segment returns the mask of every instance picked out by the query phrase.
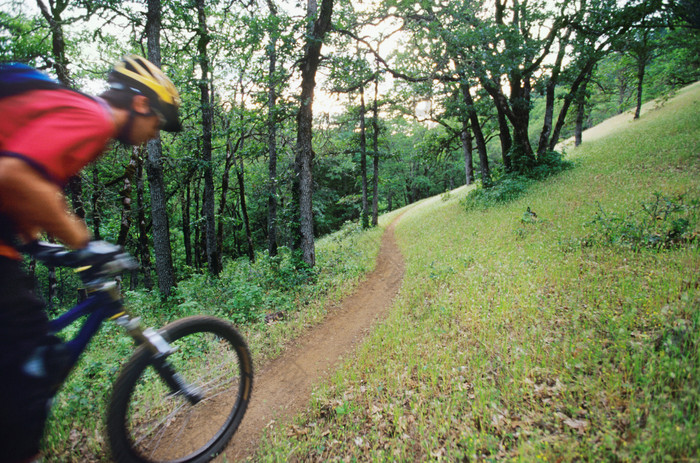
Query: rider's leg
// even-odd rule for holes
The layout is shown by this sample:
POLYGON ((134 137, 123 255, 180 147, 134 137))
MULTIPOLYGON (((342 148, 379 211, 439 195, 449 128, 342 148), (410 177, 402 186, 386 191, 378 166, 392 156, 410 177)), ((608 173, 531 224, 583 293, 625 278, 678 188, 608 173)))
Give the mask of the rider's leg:
POLYGON ((48 339, 48 324, 43 302, 33 294, 34 281, 22 271, 20 262, 0 256, 0 462, 30 461, 39 451, 39 447, 47 415, 50 396, 50 385, 46 378, 34 377, 26 373, 24 366, 38 346, 46 343, 48 339))

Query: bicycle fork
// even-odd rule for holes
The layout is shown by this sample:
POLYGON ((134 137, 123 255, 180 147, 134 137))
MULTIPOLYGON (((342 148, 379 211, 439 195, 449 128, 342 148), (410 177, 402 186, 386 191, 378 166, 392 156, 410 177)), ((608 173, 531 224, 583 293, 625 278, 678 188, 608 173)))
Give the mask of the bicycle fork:
POLYGON ((204 397, 199 388, 187 383, 181 375, 176 372, 168 358, 172 354, 176 351, 157 331, 151 328, 143 328, 140 321, 140 317, 133 318, 129 315, 125 313, 118 317, 115 321, 118 325, 123 327, 134 340, 137 345, 144 345, 149 351, 151 355, 151 364, 163 380, 174 394, 181 394, 193 405, 201 401, 204 397))

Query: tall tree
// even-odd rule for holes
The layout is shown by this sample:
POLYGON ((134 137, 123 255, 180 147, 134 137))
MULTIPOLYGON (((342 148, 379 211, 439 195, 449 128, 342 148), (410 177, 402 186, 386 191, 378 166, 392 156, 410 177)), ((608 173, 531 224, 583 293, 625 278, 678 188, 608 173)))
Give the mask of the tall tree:
MULTIPOLYGON (((122 205, 121 212, 120 228, 117 240, 117 244, 124 246, 126 243, 133 216, 131 204, 132 202, 133 177, 141 162, 141 158, 140 147, 132 147, 130 159, 123 179, 123 186, 120 192, 120 196, 122 205)), ((99 191, 99 188, 95 188, 95 192, 99 191)))
POLYGON ((277 90, 277 49, 279 37, 279 23, 278 10, 274 0, 266 0, 270 11, 269 32, 269 42, 266 50, 269 62, 268 75, 268 99, 267 103, 268 117, 267 121, 268 139, 268 208, 267 222, 268 242, 268 252, 270 256, 276 256, 278 251, 278 228, 277 223, 278 207, 277 198, 278 190, 277 167, 277 90))
POLYGON ((372 210, 372 226, 378 226, 378 209, 379 187, 379 112, 378 110, 379 106, 378 102, 379 98, 379 73, 375 73, 374 80, 374 98, 372 108, 373 113, 372 120, 373 134, 372 132, 373 148, 373 187, 372 210))
POLYGON ((201 77, 199 81, 201 112, 202 116, 202 152, 201 157, 204 164, 204 211, 206 227, 206 252, 209 271, 214 275, 218 275, 221 270, 221 260, 220 251, 217 246, 216 231, 214 189, 212 157, 212 140, 213 110, 210 95, 210 66, 207 49, 210 39, 207 23, 207 19, 204 0, 196 0, 198 23, 197 33, 198 37, 197 47, 198 51, 198 59, 201 71, 201 77))
POLYGON ((630 56, 635 62, 637 82, 636 97, 636 103, 634 119, 639 119, 643 100, 643 87, 646 69, 654 57, 657 45, 654 39, 654 30, 648 27, 644 27, 633 30, 629 35, 629 39, 624 41, 623 52, 630 56))
POLYGON ((586 102, 588 98, 587 86, 591 78, 590 73, 583 83, 578 93, 576 102, 577 108, 575 126, 575 146, 579 146, 582 142, 582 135, 586 110, 586 102))
MULTIPOLYGON (((144 183, 143 163, 138 163, 136 172, 137 180, 137 203, 136 216, 138 227, 138 255, 144 277, 144 287, 149 290, 152 289, 153 285, 151 274, 151 261, 146 219, 146 206, 144 198, 145 182, 144 183)), ((131 282, 135 281, 134 277, 131 282)))
POLYGON ((586 86, 592 71, 600 60, 609 54, 614 45, 625 37, 630 30, 641 25, 647 17, 656 13, 662 5, 656 0, 643 0, 620 5, 615 0, 587 0, 582 2, 580 7, 568 17, 564 24, 573 31, 574 37, 571 42, 570 60, 566 71, 569 75, 568 80, 568 89, 564 96, 557 121, 552 131, 548 145, 549 150, 554 150, 557 143, 569 109, 582 92, 581 88, 586 86))
POLYGON ((297 141, 295 151, 295 173, 293 189, 293 199, 295 204, 298 223, 293 247, 301 251, 303 261, 310 266, 315 266, 314 222, 312 205, 313 185, 312 167, 314 155, 312 141, 313 112, 312 107, 316 82, 315 77, 319 66, 323 41, 326 34, 330 30, 333 7, 333 0, 323 0, 319 9, 316 0, 307 0, 307 34, 300 66, 302 79, 299 103, 300 107, 297 116, 297 141))
POLYGON ((248 258, 251 262, 255 262, 255 250, 253 242, 246 197, 246 192, 244 176, 244 169, 243 156, 239 155, 236 163, 234 159, 234 165, 238 182, 239 197, 241 212, 246 239, 246 245, 248 258))
POLYGON ((366 110, 364 94, 364 85, 360 89, 360 106, 359 110, 360 126, 360 162, 361 178, 362 196, 361 203, 362 207, 361 214, 361 223, 363 228, 367 228, 369 224, 368 204, 367 167, 367 153, 366 130, 366 110))
MULTIPOLYGON (((146 169, 150 188, 152 229, 158 286, 161 293, 166 297, 170 295, 175 283, 175 278, 171 250, 169 220, 167 210, 167 199, 165 191, 163 168, 162 143, 160 137, 148 142, 147 147, 148 155, 146 163, 146 169)), ((161 27, 161 0, 148 0, 146 32, 148 47, 148 59, 157 66, 161 65, 160 31, 161 27)))
POLYGON ((72 83, 68 69, 68 60, 66 54, 66 44, 63 29, 63 20, 62 16, 69 4, 68 0, 51 1, 49 4, 50 8, 46 6, 42 0, 36 0, 37 5, 48 24, 50 29, 52 38, 53 68, 60 82, 67 86, 71 86, 72 83))
POLYGON ((462 120, 462 130, 460 134, 465 166, 466 185, 472 184, 474 180, 473 159, 473 144, 472 137, 468 122, 467 120, 462 120))
POLYGON ((477 146, 477 151, 479 155, 481 175, 482 185, 487 188, 492 185, 486 142, 481 126, 471 93, 470 87, 465 80, 460 84, 463 95, 467 113, 469 118, 471 130, 475 138, 477 146))

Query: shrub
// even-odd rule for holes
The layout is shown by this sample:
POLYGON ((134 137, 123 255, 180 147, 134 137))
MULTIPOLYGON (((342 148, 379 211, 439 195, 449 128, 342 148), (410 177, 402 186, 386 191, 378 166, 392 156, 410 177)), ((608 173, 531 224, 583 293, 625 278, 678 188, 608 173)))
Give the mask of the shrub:
POLYGON ((574 166, 574 162, 564 159, 564 154, 554 151, 547 151, 539 158, 537 164, 530 172, 526 173, 527 177, 537 180, 541 180, 557 174, 574 166))
POLYGON ((522 196, 535 181, 525 176, 514 174, 506 174, 489 188, 485 188, 481 185, 467 195, 461 202, 466 210, 483 210, 496 205, 512 201, 522 196))
POLYGON ((571 161, 564 160, 560 152, 548 151, 539 158, 533 167, 529 167, 521 172, 507 173, 500 176, 496 174, 493 184, 486 187, 482 184, 467 195, 461 204, 468 210, 484 210, 494 206, 515 200, 523 196, 531 185, 570 168, 574 165, 571 161))
POLYGON ((195 313, 210 313, 230 319, 238 323, 258 322, 263 320, 268 311, 293 310, 296 292, 306 285, 314 282, 316 271, 305 266, 299 266, 292 252, 286 248, 280 248, 278 256, 271 257, 266 253, 259 254, 254 264, 245 259, 240 259, 226 263, 220 275, 216 278, 202 274, 196 274, 178 284, 174 300, 176 307, 168 309, 176 318, 195 313))
POLYGON ((641 211, 635 211, 625 216, 613 213, 608 213, 599 205, 594 219, 587 224, 593 228, 592 232, 584 239, 583 244, 589 246, 597 244, 623 246, 636 251, 643 248, 660 249, 672 248, 695 241, 698 235, 694 228, 697 226, 700 202, 697 198, 686 203, 683 195, 672 198, 657 192, 651 200, 641 204, 641 211))

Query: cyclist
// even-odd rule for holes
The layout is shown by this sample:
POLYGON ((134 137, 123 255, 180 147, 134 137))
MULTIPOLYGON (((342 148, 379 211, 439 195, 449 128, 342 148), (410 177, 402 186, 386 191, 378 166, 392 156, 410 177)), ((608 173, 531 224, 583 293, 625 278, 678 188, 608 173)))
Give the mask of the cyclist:
POLYGON ((62 189, 70 178, 99 156, 113 138, 130 145, 140 145, 158 136, 160 130, 176 132, 181 130, 178 114, 180 99, 175 86, 157 66, 140 56, 128 56, 114 66, 108 77, 109 89, 96 98, 62 87, 41 73, 39 79, 22 79, 22 75, 39 73, 25 65, 11 64, 0 67, 8 82, 21 82, 15 91, 3 82, 0 99, 0 462, 28 462, 37 457, 51 396, 50 375, 53 339, 49 334, 44 304, 33 292, 33 281, 22 270, 18 246, 35 240, 40 232, 45 232, 74 250, 89 246, 90 234, 85 223, 69 211, 62 189))

